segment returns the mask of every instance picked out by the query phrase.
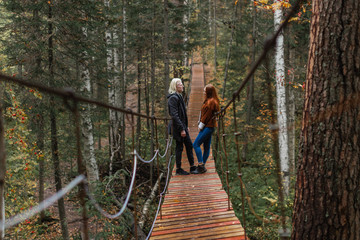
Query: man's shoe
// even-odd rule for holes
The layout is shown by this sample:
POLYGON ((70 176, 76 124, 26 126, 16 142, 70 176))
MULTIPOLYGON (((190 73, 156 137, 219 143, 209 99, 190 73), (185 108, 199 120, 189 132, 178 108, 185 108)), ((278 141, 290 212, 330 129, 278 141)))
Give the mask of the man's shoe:
POLYGON ((203 173, 204 173, 208 170, 206 169, 204 164, 200 165, 198 165, 197 170, 200 174, 203 173))
POLYGON ((193 174, 199 174, 199 172, 196 166, 192 166, 191 168, 190 166, 190 173, 193 174))
POLYGON ((189 175, 189 173, 181 168, 177 168, 179 169, 176 169, 176 175, 189 175))

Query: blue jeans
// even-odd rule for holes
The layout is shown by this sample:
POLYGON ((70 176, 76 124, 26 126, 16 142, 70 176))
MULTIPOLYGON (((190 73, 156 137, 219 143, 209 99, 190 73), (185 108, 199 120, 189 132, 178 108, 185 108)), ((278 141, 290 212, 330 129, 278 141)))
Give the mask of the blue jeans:
POLYGON ((214 132, 214 128, 205 127, 204 129, 200 131, 193 144, 194 149, 198 160, 198 163, 201 163, 205 164, 209 156, 210 150, 211 141, 212 133, 214 132), (204 149, 204 153, 203 155, 200 146, 202 144, 203 144, 204 149))

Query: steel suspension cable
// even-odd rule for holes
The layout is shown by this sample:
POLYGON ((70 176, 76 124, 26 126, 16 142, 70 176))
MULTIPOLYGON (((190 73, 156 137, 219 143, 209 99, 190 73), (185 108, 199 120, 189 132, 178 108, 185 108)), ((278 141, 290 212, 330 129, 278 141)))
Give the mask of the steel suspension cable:
POLYGON ((110 214, 101 207, 97 202, 95 198, 91 193, 89 190, 88 186, 86 184, 86 193, 91 202, 94 206, 103 216, 108 218, 110 219, 114 219, 120 216, 125 210, 127 206, 130 199, 131 193, 132 192, 135 181, 136 172, 137 162, 137 155, 133 153, 134 157, 133 159, 134 163, 133 168, 131 181, 130 184, 129 189, 122 207, 118 212, 114 214, 110 214))
POLYGON ((46 199, 36 206, 21 213, 15 216, 10 218, 4 222, 0 222, 0 225, 4 225, 4 230, 8 228, 12 227, 22 222, 23 221, 32 217, 51 206, 52 205, 61 198, 62 198, 70 191, 75 187, 85 180, 87 178, 83 175, 79 175, 66 186, 56 193, 50 197, 46 199))
POLYGON ((137 151, 136 151, 135 155, 136 154, 140 161, 144 162, 145 163, 149 163, 153 162, 155 158, 156 158, 159 153, 159 152, 158 148, 156 151, 155 149, 155 153, 153 157, 149 160, 145 160, 139 155, 137 151))
MULTIPOLYGON (((88 98, 83 97, 76 94, 72 88, 61 88, 63 89, 49 87, 38 83, 31 82, 21 78, 9 76, 4 74, 0 73, 0 80, 9 82, 24 86, 31 88, 35 88, 42 92, 44 92, 55 95, 62 98, 75 100, 78 102, 83 102, 92 104, 109 109, 121 112, 125 114, 129 114, 141 117, 148 119, 152 119, 154 117, 134 112, 130 109, 125 109, 121 108, 105 103, 88 98)), ((158 120, 171 120, 163 117, 164 118, 157 117, 158 120)))
POLYGON ((169 149, 169 148, 172 144, 173 137, 170 137, 170 138, 165 141, 167 141, 167 145, 165 151, 166 152, 162 155, 158 152, 161 150, 157 149, 156 148, 155 153, 153 157, 149 160, 145 160, 140 156, 138 152, 135 153, 139 159, 141 161, 145 163, 150 163, 154 161, 154 160, 159 154, 160 158, 164 158, 166 156, 169 149))
POLYGON ((164 188, 162 192, 160 193, 159 197, 159 201, 158 206, 154 219, 150 230, 146 239, 147 240, 150 238, 152 232, 158 215, 161 210, 161 205, 163 197, 166 193, 167 188, 168 186, 170 173, 171 171, 170 167, 171 163, 171 159, 173 158, 173 155, 172 155, 169 160, 167 168, 167 175, 164 188))
POLYGON ((164 158, 166 156, 169 149, 169 148, 172 144, 173 137, 170 137, 170 139, 167 139, 167 145, 165 151, 165 152, 162 156, 159 152, 159 156, 162 158, 164 158))

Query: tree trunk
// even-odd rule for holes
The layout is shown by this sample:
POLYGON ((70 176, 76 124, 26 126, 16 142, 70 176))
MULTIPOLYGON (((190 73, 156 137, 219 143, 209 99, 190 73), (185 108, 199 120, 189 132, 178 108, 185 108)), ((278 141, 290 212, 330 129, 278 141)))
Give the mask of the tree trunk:
MULTIPOLYGON (((91 182, 99 180, 99 173, 97 164, 95 156, 94 142, 94 138, 93 123, 91 117, 92 113, 92 109, 90 104, 84 104, 81 116, 82 127, 83 147, 83 153, 85 161, 88 180, 91 182)), ((90 72, 88 68, 88 56, 87 52, 84 52, 81 66, 81 81, 83 84, 82 91, 86 97, 91 98, 91 88, 92 84, 91 83, 90 72)), ((82 32, 85 40, 87 38, 87 29, 82 27, 82 32)))
MULTIPOLYGON (((164 0, 164 38, 163 42, 164 46, 164 71, 165 91, 165 95, 166 97, 168 94, 169 84, 170 79, 169 78, 169 49, 168 45, 169 39, 169 30, 168 13, 169 9, 168 4, 168 0, 164 0)), ((164 107, 164 116, 167 116, 168 114, 168 108, 166 107, 164 107)), ((164 100, 164 106, 167 106, 167 98, 165 97, 164 100)))
MULTIPOLYGON (((55 182, 56 192, 60 191, 62 189, 61 170, 59 158, 58 153, 58 143, 57 134, 56 117, 55 112, 51 107, 50 110, 50 114, 51 136, 51 148, 52 156, 54 171, 54 176, 55 182)), ((63 239, 70 239, 69 237, 67 221, 66 214, 65 206, 64 202, 64 198, 60 198, 58 201, 58 208, 63 239)), ((50 96, 50 103, 54 104, 54 98, 50 96)))
MULTIPOLYGON (((140 47, 138 50, 138 58, 137 71, 138 77, 137 75, 138 81, 137 98, 138 104, 137 109, 138 107, 138 113, 141 113, 141 70, 142 72, 141 68, 142 64, 141 65, 142 59, 142 55, 140 47)), ((141 119, 139 115, 137 118, 137 135, 136 133, 137 139, 137 148, 140 155, 141 152, 141 143, 140 145, 141 136, 140 138, 141 132, 141 119)))
POLYGON ((213 17, 213 23, 214 39, 214 74, 215 72, 214 76, 216 77, 217 67, 217 36, 216 19, 216 0, 214 0, 213 17))
MULTIPOLYGON (((118 76, 119 70, 119 61, 118 50, 112 46, 118 43, 117 34, 112 32, 109 26, 108 21, 106 24, 105 38, 106 42, 107 67, 108 85, 108 103, 114 106, 119 106, 119 91, 120 81, 118 76)), ((115 158, 115 161, 120 159, 120 155, 118 152, 118 148, 120 144, 119 140, 119 130, 120 124, 119 115, 116 111, 109 109, 109 150, 111 158, 109 166, 109 175, 112 175, 113 171, 113 164, 115 158)), ((110 4, 109 0, 104 0, 104 5, 106 9, 110 9, 110 4)))
POLYGON ((331 1, 313 1, 312 10, 309 57, 307 68, 306 90, 302 124, 301 147, 301 156, 299 156, 293 218, 293 228, 292 239, 335 239, 360 240, 360 127, 359 123, 360 115, 360 7, 359 0, 349 0, 339 1, 333 0, 331 1))
MULTIPOLYGON (((276 42, 275 65, 276 84, 277 106, 277 115, 279 134, 279 152, 281 167, 281 171, 283 176, 284 186, 284 194, 288 196, 290 183, 289 170, 288 143, 287 123, 286 100, 285 80, 284 67, 284 42, 283 33, 280 33, 278 37, 276 42)), ((279 0, 274 0, 274 4, 275 3, 279 4, 275 7, 274 18, 274 22, 275 30, 276 32, 281 23, 282 19, 282 8, 279 0)))
MULTIPOLYGON (((156 48, 155 33, 155 24, 156 8, 155 1, 153 4, 153 13, 152 28, 151 39, 152 37, 151 48, 151 82, 150 86, 151 104, 151 116, 154 116, 155 112, 155 90, 156 78, 155 74, 156 66, 156 57, 155 52, 156 48)), ((150 121, 151 137, 151 144, 150 151, 151 153, 150 155, 151 157, 155 150, 155 137, 153 121, 150 121)), ((153 167, 154 163, 152 161, 150 164, 150 178, 151 186, 153 186, 153 167)))
POLYGON ((5 131, 4 127, 3 110, 2 102, 3 98, 3 89, 1 89, 0 92, 0 145, 0 223, 1 221, 0 228, 0 240, 3 240, 5 236, 5 196, 4 198, 5 192, 5 183, 6 165, 6 161, 5 140, 5 131))
MULTIPOLYGON (((124 0, 122 1, 123 5, 122 32, 122 51, 123 49, 122 56, 122 80, 120 90, 121 88, 120 100, 121 104, 121 108, 125 109, 126 103, 126 93, 127 71, 127 20, 127 2, 128 1, 124 0)), ((121 144, 120 142, 121 150, 121 155, 124 160, 125 156, 125 132, 126 128, 125 121, 125 115, 121 113, 120 115, 121 127, 121 144)))
MULTIPOLYGON (((99 180, 99 172, 95 157, 94 138, 94 132, 93 123, 91 117, 92 109, 90 104, 85 104, 81 115, 82 129, 81 127, 84 146, 84 156, 87 175, 90 182, 97 181, 99 180)), ((88 66, 88 56, 87 52, 84 52, 81 67, 81 81, 83 84, 82 91, 86 97, 91 98, 92 94, 91 93, 91 83, 90 72, 88 66)), ((85 40, 87 38, 87 29, 82 27, 82 32, 85 40)))
POLYGON ((189 21, 191 18, 191 14, 190 9, 192 6, 191 7, 191 2, 185 1, 184 4, 187 10, 185 14, 184 15, 183 23, 185 28, 184 39, 183 38, 184 46, 184 50, 185 48, 184 54, 183 65, 185 65, 187 67, 189 64, 188 48, 189 42, 189 21))
MULTIPOLYGON (((295 155, 296 133, 296 119, 295 110, 296 110, 294 90, 293 85, 294 87, 294 75, 293 68, 295 67, 294 62, 295 48, 291 47, 290 40, 289 38, 287 46, 287 57, 289 77, 288 84, 286 84, 287 110, 288 116, 288 120, 287 124, 288 128, 288 138, 289 158, 290 170, 292 177, 296 171, 295 155)), ((286 30, 287 32, 286 36, 293 36, 292 31, 292 25, 289 25, 286 30)))
MULTIPOLYGON (((250 81, 249 81, 247 105, 246 118, 246 125, 244 129, 244 142, 242 150, 242 160, 243 162, 247 162, 248 141, 249 130, 248 127, 250 125, 252 112, 253 105, 254 85, 254 75, 252 75, 250 81)), ((256 50, 256 6, 253 5, 253 12, 252 10, 253 16, 252 36, 251 39, 251 53, 250 62, 249 67, 250 65, 251 67, 255 60, 256 50)))
MULTIPOLYGON (((184 39, 181 35, 180 33, 175 35, 176 36, 172 44, 176 46, 176 48, 172 48, 171 51, 172 56, 175 58, 175 64, 173 64, 173 77, 176 78, 181 78, 182 80, 183 72, 182 68, 183 64, 183 50, 185 42, 184 43, 184 39)), ((173 18, 173 23, 175 26, 179 26, 183 27, 184 25, 184 17, 187 15, 185 14, 181 16, 173 18)), ((184 0, 173 0, 172 3, 179 11, 183 12, 184 7, 184 0)), ((185 29, 185 34, 186 32, 186 27, 185 29)))
MULTIPOLYGON (((37 104, 36 108, 39 114, 35 117, 33 117, 34 121, 34 125, 37 139, 36 141, 37 147, 41 155, 39 153, 39 171, 38 169, 39 175, 39 204, 45 199, 45 181, 44 177, 45 171, 45 161, 44 157, 45 149, 45 139, 44 141, 45 135, 44 116, 43 112, 39 111, 40 105, 41 104, 37 104)), ((35 61, 34 74, 30 77, 37 80, 41 79, 40 72, 42 72, 41 63, 42 62, 41 57, 41 51, 37 48, 36 55, 36 59, 35 61)), ((34 34, 37 39, 41 39, 42 35, 38 33, 41 33, 40 26, 40 20, 39 11, 36 7, 33 11, 33 19, 35 23, 34 26, 34 34)), ((44 222, 46 217, 45 211, 40 211, 40 222, 44 222)), ((38 0, 34 0, 34 4, 38 4, 38 0)))
POLYGON ((208 0, 208 18, 209 30, 209 34, 210 36, 212 31, 212 27, 211 12, 212 8, 211 7, 211 0, 208 0))
POLYGON ((233 20, 231 23, 231 37, 229 43, 228 49, 225 66, 224 77, 222 93, 222 97, 224 100, 226 89, 226 85, 228 72, 228 68, 230 60, 232 45, 235 31, 236 19, 237 6, 239 6, 236 3, 234 10, 233 16, 233 20))
MULTIPOLYGON (((44 118, 41 112, 35 120, 35 124, 37 127, 36 136, 37 134, 37 142, 36 140, 38 150, 40 151, 41 155, 43 155, 45 151, 44 146, 44 130, 45 132, 44 125, 44 118)), ((45 199, 44 192, 45 189, 44 184, 45 162, 45 161, 44 157, 39 155, 39 203, 43 201, 45 199)), ((45 220, 46 214, 45 216, 45 211, 41 211, 40 216, 40 222, 44 222, 45 220)))
MULTIPOLYGON (((59 152, 58 145, 57 133, 56 118, 56 114, 54 108, 55 104, 53 94, 50 97, 50 113, 51 143, 51 147, 52 157, 54 169, 55 187, 57 192, 62 189, 61 172, 60 163, 58 153, 59 152)), ((48 18, 49 21, 48 26, 48 32, 49 36, 48 43, 48 60, 50 76, 50 81, 53 82, 54 80, 54 66, 53 39, 52 10, 51 3, 49 3, 49 7, 48 18)), ((65 209, 64 198, 60 198, 58 201, 58 207, 63 239, 67 240, 71 238, 69 238, 68 228, 65 209)))
MULTIPOLYGON (((150 116, 150 92, 149 94, 150 86, 149 79, 149 75, 148 73, 152 70, 148 71, 149 67, 149 58, 147 55, 146 61, 147 59, 146 65, 144 69, 145 75, 144 79, 145 79, 144 87, 145 93, 145 107, 146 115, 149 116, 150 116)), ((150 139, 150 131, 149 132, 150 126, 150 119, 146 119, 147 129, 147 137, 149 137, 148 139, 150 139)), ((146 150, 146 155, 148 151, 147 152, 148 147, 146 150)))

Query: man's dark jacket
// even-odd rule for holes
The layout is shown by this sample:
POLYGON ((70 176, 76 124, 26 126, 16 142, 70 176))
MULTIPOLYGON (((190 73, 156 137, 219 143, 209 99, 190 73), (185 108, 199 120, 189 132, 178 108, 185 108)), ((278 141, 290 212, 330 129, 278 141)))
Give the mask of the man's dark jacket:
POLYGON ((188 119, 187 117, 185 104, 183 99, 181 95, 177 93, 174 93, 167 96, 168 100, 169 115, 170 115, 172 119, 173 131, 173 136, 175 140, 180 141, 182 140, 181 133, 182 130, 185 130, 188 135, 188 119))

